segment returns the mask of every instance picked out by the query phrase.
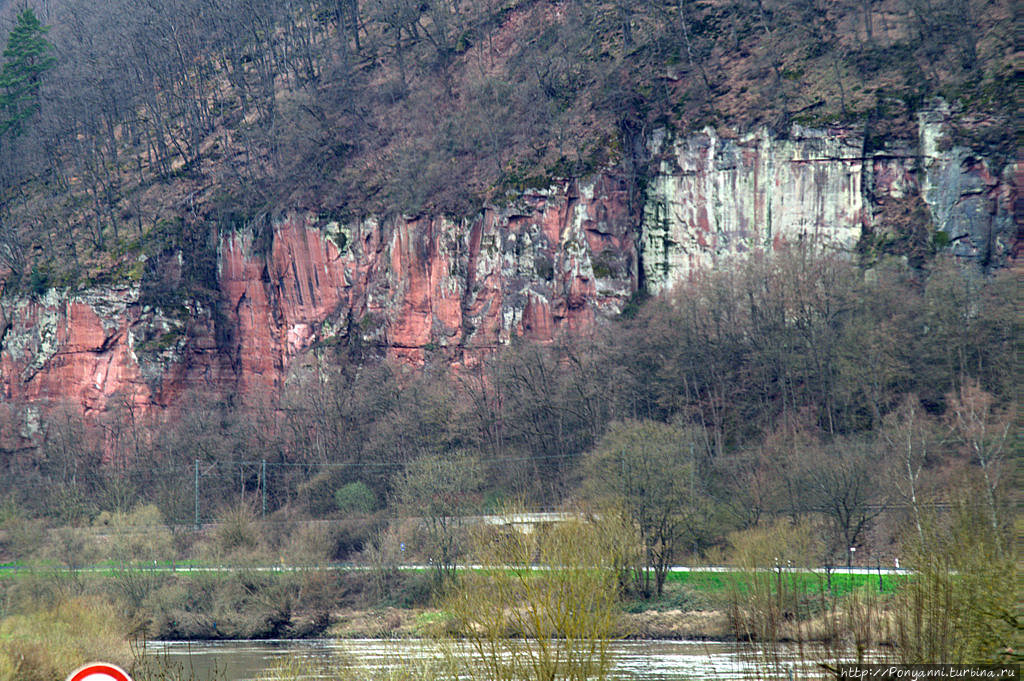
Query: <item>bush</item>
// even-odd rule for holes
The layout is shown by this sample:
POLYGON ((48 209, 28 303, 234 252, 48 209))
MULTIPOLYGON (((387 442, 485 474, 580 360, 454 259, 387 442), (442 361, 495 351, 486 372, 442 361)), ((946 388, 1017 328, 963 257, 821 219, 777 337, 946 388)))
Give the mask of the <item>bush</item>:
POLYGON ((362 481, 348 483, 337 490, 334 496, 336 506, 343 514, 369 514, 377 510, 378 500, 373 491, 362 481))
POLYGON ((31 559, 38 553, 46 533, 45 525, 42 520, 29 518, 19 513, 12 513, 0 521, 0 554, 3 560, 23 561, 31 559))
POLYGON ((255 514, 251 509, 244 505, 238 505, 221 513, 216 523, 212 538, 212 544, 206 548, 211 558, 240 562, 245 562, 259 558, 260 551, 263 547, 260 532, 255 514))
POLYGON ((334 553, 332 558, 336 560, 348 560, 363 552, 370 544, 374 536, 381 532, 386 525, 386 520, 379 515, 359 518, 346 518, 341 520, 335 528, 336 532, 334 536, 334 553))
POLYGON ((277 638, 289 636, 292 632, 292 608, 298 598, 301 582, 267 572, 239 570, 228 575, 212 573, 176 577, 176 585, 167 584, 150 594, 147 602, 152 618, 149 635, 159 638, 202 639, 226 639, 277 638))
MULTIPOLYGON (((779 649, 775 642, 791 636, 791 624, 801 627, 811 617, 809 589, 803 573, 792 571, 814 567, 823 550, 812 526, 806 522, 791 522, 785 519, 777 519, 749 529, 732 533, 729 538, 732 564, 741 570, 730 589, 730 616, 735 636, 741 640, 750 640, 757 643, 756 654, 761 661, 771 666, 779 665, 779 649)), ((804 640, 804 632, 797 632, 797 640, 804 640)))
POLYGON ((902 665, 930 662, 987 664, 1013 662, 1020 645, 1021 599, 1020 582, 1011 539, 1001 528, 993 528, 986 508, 977 500, 985 497, 976 490, 974 496, 967 494, 951 502, 947 518, 936 513, 923 519, 921 533, 908 542, 906 559, 909 567, 916 572, 913 578, 902 583, 895 600, 895 645, 891 655, 902 665))
POLYGON ((174 556, 174 544, 171 532, 165 523, 162 514, 155 505, 138 505, 129 513, 104 511, 99 514, 92 524, 94 529, 107 535, 109 539, 104 545, 104 557, 122 566, 143 562, 171 560, 174 556))
POLYGON ((431 603, 436 586, 436 579, 432 573, 417 571, 400 575, 399 584, 393 599, 397 605, 403 608, 425 607, 431 603))
POLYGON ((619 580, 622 557, 630 548, 623 540, 632 536, 614 522, 569 521, 533 534, 484 528, 475 537, 474 563, 503 566, 492 570, 470 570, 459 575, 459 581, 445 604, 454 624, 466 638, 471 661, 466 671, 470 678, 503 679, 606 679, 610 671, 609 643, 617 629, 619 580), (524 646, 519 639, 530 641, 524 646))
POLYGON ((335 552, 336 542, 333 531, 322 524, 316 523, 305 523, 298 526, 281 549, 291 565, 319 565, 330 561, 335 552))

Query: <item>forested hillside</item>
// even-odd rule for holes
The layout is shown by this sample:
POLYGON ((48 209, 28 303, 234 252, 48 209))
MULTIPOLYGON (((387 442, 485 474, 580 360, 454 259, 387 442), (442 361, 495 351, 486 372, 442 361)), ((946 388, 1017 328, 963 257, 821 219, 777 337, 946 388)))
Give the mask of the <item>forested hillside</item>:
MULTIPOLYGON (((135 257, 180 249, 193 288, 211 288, 209 255, 213 230, 260 223, 283 211, 308 209, 338 218, 394 214, 470 215, 487 202, 503 202, 521 190, 619 165, 639 195, 649 170, 645 139, 655 128, 745 130, 764 123, 784 135, 792 122, 819 127, 840 122, 866 126, 866 152, 915 135, 913 116, 932 96, 943 95, 958 112, 954 143, 968 145, 1000 167, 1015 155, 1012 16, 1010 3, 990 1, 858 0, 838 2, 747 0, 676 2, 577 0, 571 2, 356 0, 105 2, 51 0, 36 8, 36 57, 6 53, 6 120, 0 155, 4 261, 8 288, 138 281, 150 275, 135 257)), ((11 9, 7 25, 21 25, 11 9)))
POLYGON ((963 501, 998 538, 1013 524, 1012 439, 1020 325, 1012 265, 1019 205, 1012 4, 996 0, 336 0, 52 0, 9 9, 0 86, 0 259, 3 265, 0 458, 6 488, 0 554, 9 559, 68 547, 50 526, 84 527, 147 500, 174 526, 240 518, 366 520, 338 526, 319 548, 325 558, 350 558, 385 542, 382 515, 475 514, 516 498, 532 508, 556 508, 572 499, 620 509, 656 488, 670 529, 645 539, 664 561, 697 560, 768 517, 810 517, 823 544, 815 562, 841 563, 852 547, 887 565, 914 528, 963 501))

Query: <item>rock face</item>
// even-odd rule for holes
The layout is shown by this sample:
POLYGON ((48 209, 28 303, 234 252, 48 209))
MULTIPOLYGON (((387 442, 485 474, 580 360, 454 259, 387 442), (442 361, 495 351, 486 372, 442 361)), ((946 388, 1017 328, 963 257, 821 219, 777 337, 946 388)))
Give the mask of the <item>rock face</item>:
POLYGON ((654 293, 685 279, 692 269, 718 266, 732 258, 757 249, 770 249, 780 243, 812 238, 845 252, 874 246, 865 237, 883 240, 907 237, 907 229, 927 230, 924 237, 939 246, 948 244, 953 253, 988 267, 1005 265, 1016 241, 1021 212, 1015 209, 1022 164, 1008 164, 1000 177, 993 173, 987 161, 951 140, 949 108, 940 103, 918 115, 916 143, 901 142, 866 153, 864 131, 845 128, 813 130, 795 126, 784 140, 763 129, 734 139, 723 139, 711 131, 677 140, 656 134, 649 145, 659 168, 650 182, 643 214, 641 249, 643 282, 654 293))
POLYGON ((313 346, 355 342, 382 349, 388 356, 420 365, 432 354, 454 363, 470 362, 515 336, 544 341, 591 324, 597 316, 617 313, 637 288, 637 260, 632 223, 626 211, 628 187, 612 177, 603 177, 590 184, 570 184, 558 190, 525 195, 514 208, 486 210, 469 222, 427 217, 361 221, 345 225, 307 215, 291 215, 274 225, 272 246, 267 254, 256 253, 252 233, 235 233, 224 237, 220 257, 220 280, 225 306, 238 338, 240 376, 243 384, 279 385, 290 359, 313 346))
POLYGON ((998 177, 985 160, 950 142, 947 110, 941 107, 920 115, 918 141, 866 153, 864 133, 850 129, 812 130, 796 127, 783 139, 764 130, 726 139, 710 131, 676 140, 659 132, 648 143, 657 171, 648 179, 645 203, 632 208, 630 184, 613 174, 522 195, 513 206, 487 209, 468 221, 426 216, 341 222, 311 213, 287 213, 259 236, 246 229, 220 235, 215 301, 185 300, 163 306, 147 303, 137 287, 0 298, 0 388, 6 401, 69 400, 88 412, 102 411, 119 399, 140 407, 171 404, 194 385, 273 395, 296 358, 317 347, 356 346, 414 365, 434 359, 457 365, 471 364, 515 336, 541 341, 583 330, 600 318, 617 314, 640 287, 657 293, 686 278, 695 267, 714 267, 746 252, 813 236, 844 251, 864 248, 903 229, 899 216, 927 231, 924 237, 989 267, 1005 263, 1016 242, 1019 163, 1008 165, 998 177))
POLYGON ((87 410, 104 407, 116 391, 142 382, 139 363, 129 356, 129 301, 138 294, 129 290, 114 290, 75 296, 65 296, 52 289, 39 299, 20 298, 6 301, 3 309, 4 343, 0 361, 5 399, 30 401, 63 398, 77 401, 87 410))
POLYGON ((588 183, 569 183, 558 189, 523 195, 514 207, 486 210, 468 222, 426 217, 339 223, 308 214, 290 214, 274 223, 269 247, 249 230, 223 234, 218 255, 219 304, 216 310, 191 301, 184 306, 163 309, 142 304, 138 288, 69 294, 52 290, 42 297, 8 297, 3 303, 3 344, 0 361, 6 400, 67 400, 81 404, 85 411, 102 410, 117 398, 139 406, 169 404, 191 386, 221 387, 251 392, 279 388, 293 358, 317 346, 359 343, 389 357, 417 365, 433 356, 454 364, 471 363, 514 336, 543 341, 590 326, 596 317, 617 314, 639 286, 634 219, 628 213, 628 185, 609 175, 588 183))
POLYGON ((210 369, 220 363, 218 349, 207 332, 209 313, 194 302, 188 309, 162 310, 140 305, 138 288, 88 290, 73 295, 53 289, 38 297, 13 297, 4 300, 0 318, 3 341, 0 364, 4 400, 16 402, 63 401, 79 404, 85 413, 103 411, 118 400, 143 409, 153 404, 166 404, 178 397, 191 381, 216 382, 224 373, 210 374, 210 369))
POLYGON ((1020 160, 1007 164, 1000 175, 994 174, 989 162, 965 147, 954 144, 950 138, 949 128, 951 120, 949 108, 940 102, 936 107, 919 114, 920 158, 918 190, 928 207, 937 229, 942 232, 956 255, 975 260, 984 267, 1005 265, 1016 245, 1019 227, 1024 226, 1024 215, 1018 206, 1020 183, 1024 167, 1020 160))
POLYGON ((685 278, 693 268, 715 267, 723 260, 788 241, 814 237, 841 248, 852 248, 859 241, 866 218, 863 185, 863 137, 846 130, 808 130, 795 126, 789 139, 778 139, 764 129, 735 139, 725 140, 710 131, 673 142, 657 135, 651 145, 655 157, 661 159, 659 169, 652 181, 644 211, 642 238, 645 283, 652 292, 659 292, 685 278))

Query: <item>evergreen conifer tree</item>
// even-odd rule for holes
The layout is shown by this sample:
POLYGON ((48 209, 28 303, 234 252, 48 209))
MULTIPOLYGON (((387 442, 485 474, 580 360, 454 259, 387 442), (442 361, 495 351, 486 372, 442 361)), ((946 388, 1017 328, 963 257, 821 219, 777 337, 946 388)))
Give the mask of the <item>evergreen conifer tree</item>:
POLYGON ((7 45, 3 52, 4 62, 0 71, 0 104, 2 111, 0 122, 0 135, 9 133, 15 137, 22 134, 24 122, 39 109, 39 93, 43 74, 55 66, 56 60, 52 54, 53 46, 45 37, 50 26, 43 26, 31 8, 26 8, 18 14, 16 23, 8 35, 7 45))

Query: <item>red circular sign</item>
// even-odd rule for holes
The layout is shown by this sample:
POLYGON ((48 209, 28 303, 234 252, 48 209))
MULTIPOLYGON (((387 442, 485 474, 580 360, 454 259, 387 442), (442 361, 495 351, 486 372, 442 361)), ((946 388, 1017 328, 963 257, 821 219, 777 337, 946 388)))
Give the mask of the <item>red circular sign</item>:
POLYGON ((105 663, 92 663, 77 670, 68 677, 67 681, 133 681, 125 671, 116 665, 105 663))

